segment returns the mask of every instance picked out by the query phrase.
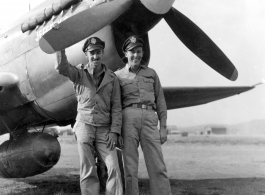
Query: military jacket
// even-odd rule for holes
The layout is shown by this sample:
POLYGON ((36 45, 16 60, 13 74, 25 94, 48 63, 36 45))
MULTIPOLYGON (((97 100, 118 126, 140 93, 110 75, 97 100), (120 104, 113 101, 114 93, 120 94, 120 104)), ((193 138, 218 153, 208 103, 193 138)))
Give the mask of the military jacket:
POLYGON ((105 67, 105 73, 102 81, 98 88, 95 85, 91 76, 87 70, 87 69, 82 68, 79 64, 78 68, 70 64, 67 60, 67 58, 64 52, 57 52, 57 62, 55 67, 59 74, 63 75, 67 77, 73 82, 74 88, 78 103, 76 120, 81 121, 88 124, 96 126, 110 126, 110 131, 120 134, 122 121, 121 103, 120 92, 120 88, 119 81, 116 75, 110 70, 105 67))
POLYGON ((140 65, 139 70, 135 73, 131 72, 128 63, 126 66, 120 70, 116 71, 115 73, 118 77, 120 81, 122 98, 122 107, 125 108, 131 104, 138 103, 144 104, 153 107, 157 112, 160 123, 160 127, 166 127, 167 113, 167 109, 163 91, 160 81, 158 76, 154 70, 144 65, 140 65))

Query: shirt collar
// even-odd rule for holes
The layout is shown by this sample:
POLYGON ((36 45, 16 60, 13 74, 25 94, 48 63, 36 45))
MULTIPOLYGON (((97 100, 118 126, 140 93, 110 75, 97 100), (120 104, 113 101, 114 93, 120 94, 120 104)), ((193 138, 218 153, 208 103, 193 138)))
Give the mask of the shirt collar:
POLYGON ((106 71, 106 67, 104 64, 100 64, 102 65, 102 70, 98 75, 94 75, 94 69, 89 66, 89 63, 87 69, 87 70, 89 73, 89 74, 97 77, 103 73, 107 72, 106 71))
MULTIPOLYGON (((125 69, 129 72, 134 72, 130 70, 132 69, 131 68, 128 63, 127 63, 125 67, 125 69)), ((146 69, 146 65, 143 65, 141 63, 137 72, 142 68, 146 69)))

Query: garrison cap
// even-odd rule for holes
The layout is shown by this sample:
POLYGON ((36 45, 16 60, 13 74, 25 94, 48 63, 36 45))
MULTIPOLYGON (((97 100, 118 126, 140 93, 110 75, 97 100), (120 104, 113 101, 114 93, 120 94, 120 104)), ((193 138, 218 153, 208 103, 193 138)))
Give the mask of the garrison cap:
POLYGON ((138 46, 144 47, 142 46, 144 46, 144 42, 143 39, 137 36, 133 35, 134 36, 130 36, 124 43, 122 47, 123 52, 125 52, 134 48, 138 46))
POLYGON ((90 37, 92 38, 88 38, 85 42, 82 49, 84 53, 87 51, 92 51, 98 49, 104 49, 105 47, 105 42, 104 42, 100 39, 97 37, 90 37))

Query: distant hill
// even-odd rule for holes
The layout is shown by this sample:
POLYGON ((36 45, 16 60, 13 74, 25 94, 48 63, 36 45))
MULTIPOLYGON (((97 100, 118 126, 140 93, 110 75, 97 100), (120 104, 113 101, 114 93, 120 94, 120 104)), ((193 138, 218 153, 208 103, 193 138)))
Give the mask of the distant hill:
POLYGON ((205 130, 206 127, 226 127, 227 129, 227 133, 233 135, 265 135, 265 119, 255 119, 257 120, 250 121, 232 125, 222 124, 205 124, 196 126, 184 127, 178 127, 178 131, 183 132, 196 133, 196 134, 205 130))
POLYGON ((265 135, 265 119, 258 119, 256 120, 255 120, 247 122, 237 124, 228 126, 228 128, 231 134, 236 134, 253 135, 265 135))

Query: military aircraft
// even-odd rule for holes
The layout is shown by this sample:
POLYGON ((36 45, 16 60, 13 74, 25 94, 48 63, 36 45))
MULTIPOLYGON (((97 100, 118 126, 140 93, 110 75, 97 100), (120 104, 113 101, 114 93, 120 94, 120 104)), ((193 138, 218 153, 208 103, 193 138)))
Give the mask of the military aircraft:
MULTIPOLYGON (((135 34, 143 38, 146 44, 144 48, 145 54, 143 59, 147 65, 151 55, 148 36, 148 31, 155 27, 163 18, 179 39, 196 55, 209 66, 228 79, 233 81, 237 79, 238 73, 233 64, 205 33, 195 24, 172 6, 174 0, 51 0, 47 0, 21 17, 9 27, 1 32, 0 37, 0 135, 9 133, 11 138, 0 146, 0 176, 7 178, 21 178, 36 175, 47 171, 58 162, 60 155, 60 144, 55 137, 43 132, 46 125, 55 124, 61 126, 72 124, 73 125, 75 121, 77 102, 72 85, 69 79, 58 74, 54 69, 55 57, 54 52, 66 48, 68 59, 72 64, 86 63, 86 59, 81 49, 85 39, 91 36, 97 36, 106 42, 105 54, 103 61, 108 67, 114 71, 124 66, 124 56, 121 48, 123 43, 130 35, 135 34), (43 127, 41 131, 29 133, 29 128, 43 127)), ((241 93, 255 88, 255 86, 229 87, 163 87, 168 109, 175 109, 204 104, 241 93)))

